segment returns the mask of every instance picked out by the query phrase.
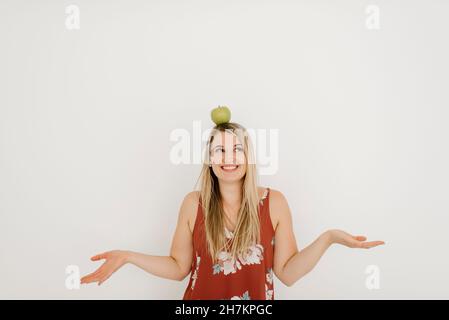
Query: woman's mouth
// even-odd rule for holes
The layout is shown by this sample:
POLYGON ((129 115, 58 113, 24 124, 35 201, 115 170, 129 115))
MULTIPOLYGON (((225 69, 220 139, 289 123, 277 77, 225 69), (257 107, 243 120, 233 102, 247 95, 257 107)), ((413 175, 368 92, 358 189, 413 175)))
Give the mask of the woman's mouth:
POLYGON ((224 166, 220 166, 223 171, 228 172, 232 172, 237 170, 239 166, 237 165, 222 165, 224 166))

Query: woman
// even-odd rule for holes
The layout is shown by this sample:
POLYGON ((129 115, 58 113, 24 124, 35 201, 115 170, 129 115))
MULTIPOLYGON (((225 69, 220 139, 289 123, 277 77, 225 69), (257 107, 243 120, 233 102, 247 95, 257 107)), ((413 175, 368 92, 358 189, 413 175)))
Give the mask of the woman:
POLYGON ((292 218, 287 201, 281 192, 274 189, 257 186, 256 168, 252 146, 247 131, 238 123, 224 122, 217 124, 210 133, 206 148, 207 152, 200 176, 200 190, 191 192, 186 195, 181 206, 169 256, 157 256, 129 251, 116 250, 98 254, 90 259, 94 261, 105 259, 104 264, 94 272, 81 278, 81 283, 98 282, 99 286, 126 263, 130 263, 156 276, 181 281, 190 273, 190 280, 182 299, 274 299, 273 274, 287 286, 291 286, 299 279, 312 270, 326 250, 333 244, 339 244, 352 248, 370 248, 383 244, 383 241, 366 242, 365 236, 354 236, 340 230, 329 230, 320 235, 315 241, 303 250, 298 251, 292 224, 292 218))

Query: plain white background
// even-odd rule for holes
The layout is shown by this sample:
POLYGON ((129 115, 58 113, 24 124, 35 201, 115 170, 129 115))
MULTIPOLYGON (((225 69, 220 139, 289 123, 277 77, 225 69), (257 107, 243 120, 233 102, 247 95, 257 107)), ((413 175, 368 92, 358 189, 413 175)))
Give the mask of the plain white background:
POLYGON ((168 158, 174 143, 168 139, 172 130, 183 128, 191 132, 193 120, 201 121, 204 129, 212 126, 208 112, 217 105, 229 105, 234 120, 249 128, 279 130, 279 168, 275 174, 261 176, 259 184, 283 191, 291 207, 298 246, 302 249, 328 228, 338 228, 376 240, 386 240, 386 245, 368 251, 332 246, 314 270, 290 288, 275 280, 275 299, 338 299, 449 298, 448 217, 448 99, 449 49, 447 42, 449 4, 445 1, 191 1, 2 1, 0 8, 0 297, 34 299, 181 299, 189 279, 179 282, 158 278, 133 266, 125 266, 100 287, 93 284, 69 291, 65 286, 67 265, 78 265, 83 276, 101 265, 88 260, 94 254, 113 249, 127 249, 157 255, 168 255, 181 201, 198 177, 200 166, 193 164, 174 165, 168 158), (65 25, 67 5, 77 5, 80 11, 80 30, 68 30, 65 25), (376 265, 380 272, 380 289, 370 290, 366 287, 366 267, 376 265), (371 30, 366 26, 368 5, 378 6, 380 29, 371 30))

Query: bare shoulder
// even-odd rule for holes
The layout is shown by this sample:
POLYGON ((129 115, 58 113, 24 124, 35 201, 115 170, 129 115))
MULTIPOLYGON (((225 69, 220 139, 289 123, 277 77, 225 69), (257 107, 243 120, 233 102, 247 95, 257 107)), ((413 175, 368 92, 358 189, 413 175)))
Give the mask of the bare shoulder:
POLYGON ((263 199, 262 198, 264 195, 267 188, 268 187, 259 186, 257 187, 258 191, 257 189, 259 199, 263 199))
POLYGON ((199 202, 200 192, 198 191, 192 191, 188 193, 187 193, 184 198, 181 207, 181 211, 184 216, 187 221, 190 231, 193 232, 193 226, 194 228, 197 212, 197 210, 199 202))
POLYGON ((283 193, 280 191, 279 190, 270 188, 270 196, 271 194, 270 200, 272 200, 271 202, 277 205, 281 204, 284 202, 286 202, 286 199, 283 193))
POLYGON ((274 227, 275 231, 280 221, 280 220, 290 213, 287 200, 283 193, 281 191, 274 189, 270 189, 270 201, 269 206, 270 216, 272 220, 274 227))
POLYGON ((199 201, 200 191, 191 191, 185 195, 184 200, 190 203, 199 201))

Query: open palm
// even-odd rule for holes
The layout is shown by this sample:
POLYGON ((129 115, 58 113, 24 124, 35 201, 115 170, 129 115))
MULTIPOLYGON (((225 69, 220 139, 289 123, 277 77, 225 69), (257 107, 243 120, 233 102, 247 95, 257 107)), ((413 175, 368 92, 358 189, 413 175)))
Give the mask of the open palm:
POLYGON ((93 261, 97 261, 101 260, 106 259, 106 260, 97 270, 92 273, 82 277, 80 282, 81 284, 93 282, 98 282, 98 285, 100 285, 105 281, 116 271, 125 264, 126 261, 124 252, 120 250, 115 250, 96 255, 90 258, 93 261))
POLYGON ((355 236, 341 230, 331 230, 332 243, 337 243, 352 248, 359 248, 368 249, 377 246, 385 244, 385 241, 365 241, 368 239, 364 236, 360 235, 355 236))

